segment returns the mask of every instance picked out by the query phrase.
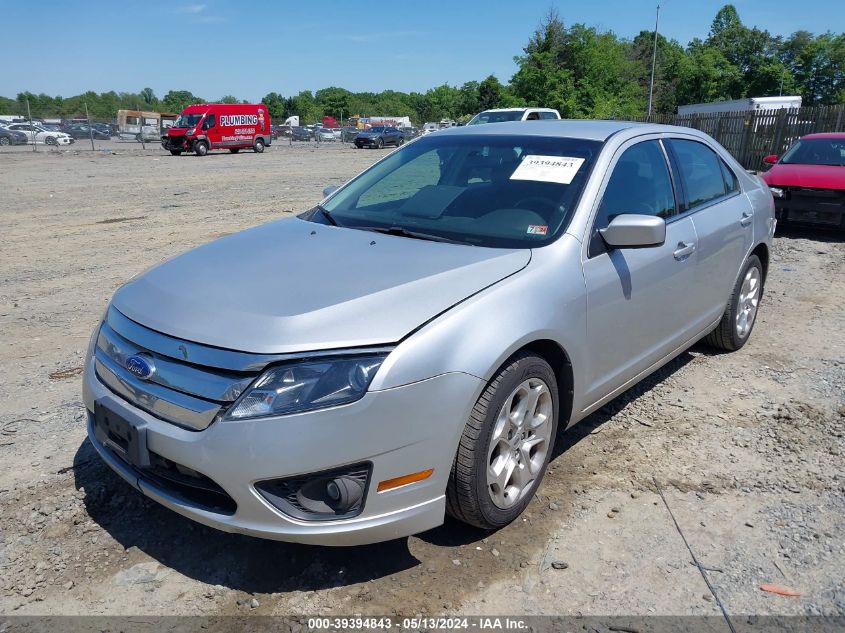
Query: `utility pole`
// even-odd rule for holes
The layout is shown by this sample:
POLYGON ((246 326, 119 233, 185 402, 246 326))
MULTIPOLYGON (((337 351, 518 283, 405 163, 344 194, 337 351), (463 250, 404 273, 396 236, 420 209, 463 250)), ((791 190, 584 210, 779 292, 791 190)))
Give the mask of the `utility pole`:
POLYGON ((88 108, 86 100, 85 107, 87 123, 89 128, 89 132, 92 150, 93 151, 95 150, 93 134, 93 129, 91 125, 90 117, 88 108))
POLYGON ((654 34, 652 67, 650 82, 648 106, 648 118, 650 121, 652 114, 653 94, 655 74, 656 64, 656 60, 657 42, 659 19, 660 6, 658 3, 656 10, 656 18, 654 34))
POLYGON ((33 129, 29 98, 26 99, 27 111, 27 115, 29 122, 30 128, 29 133, 31 136, 33 143, 33 152, 37 151, 37 146, 36 133, 33 129))

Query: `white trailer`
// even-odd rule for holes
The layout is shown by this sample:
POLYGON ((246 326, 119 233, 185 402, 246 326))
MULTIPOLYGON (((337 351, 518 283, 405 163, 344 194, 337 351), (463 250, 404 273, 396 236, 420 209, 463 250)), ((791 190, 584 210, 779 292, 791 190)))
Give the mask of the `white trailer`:
POLYGON ((802 96, 775 96, 773 97, 751 97, 742 99, 716 102, 693 104, 678 106, 678 115, 682 116, 686 115, 729 112, 747 112, 759 110, 778 110, 782 109, 797 110, 802 106, 802 96))

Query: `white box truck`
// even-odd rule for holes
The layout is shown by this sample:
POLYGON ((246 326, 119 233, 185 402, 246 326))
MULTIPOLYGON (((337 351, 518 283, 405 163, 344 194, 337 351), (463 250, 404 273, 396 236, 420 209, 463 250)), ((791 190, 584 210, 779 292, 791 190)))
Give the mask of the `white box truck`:
POLYGON ((678 106, 678 116, 698 114, 730 112, 746 112, 760 110, 777 110, 781 109, 796 110, 802 106, 802 96, 776 96, 772 97, 750 97, 742 99, 705 103, 693 104, 678 106))

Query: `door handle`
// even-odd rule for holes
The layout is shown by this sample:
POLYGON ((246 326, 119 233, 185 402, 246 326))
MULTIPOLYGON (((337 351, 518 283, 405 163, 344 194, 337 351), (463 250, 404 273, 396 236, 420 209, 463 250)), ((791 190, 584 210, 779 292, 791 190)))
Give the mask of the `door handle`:
POLYGON ((679 242, 677 249, 673 253, 675 259, 680 261, 686 258, 694 252, 696 248, 695 242, 679 242))
POLYGON ((743 226, 747 226, 752 223, 753 217, 753 213, 748 211, 744 211, 741 218, 740 223, 743 226))

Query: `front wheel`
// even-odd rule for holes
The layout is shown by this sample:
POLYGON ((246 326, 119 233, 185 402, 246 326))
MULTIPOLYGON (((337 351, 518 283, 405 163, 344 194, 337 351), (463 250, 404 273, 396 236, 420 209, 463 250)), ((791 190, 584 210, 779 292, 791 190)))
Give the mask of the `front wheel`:
POLYGON ((550 366, 544 359, 527 352, 520 352, 512 357, 490 382, 474 406, 463 432, 447 486, 447 512, 458 520, 486 529, 498 529, 510 523, 524 511, 540 484, 552 452, 558 425, 559 398, 556 378, 550 366))
POLYGON ((377 142, 377 147, 378 149, 382 149, 384 146, 384 140, 381 138, 379 138, 377 142))
POLYGON ((45 144, 48 145, 56 145, 57 143, 54 137, 49 136, 45 138, 45 144))
POLYGON ((5 146, 9 146, 11 143, 9 138, 7 137, 0 137, 0 145, 5 146))
POLYGON ((259 138, 255 140, 254 145, 254 151, 257 153, 262 153, 265 148, 264 140, 259 138))
POLYGON ((764 278, 762 265, 757 255, 751 255, 746 262, 737 280, 725 311, 717 327, 704 339, 705 343, 713 347, 727 351, 735 351, 744 346, 748 339, 755 323, 759 304, 762 295, 764 278))
POLYGON ((209 149, 208 144, 204 141, 197 141, 194 146, 194 150, 196 155, 202 157, 207 155, 209 149))

